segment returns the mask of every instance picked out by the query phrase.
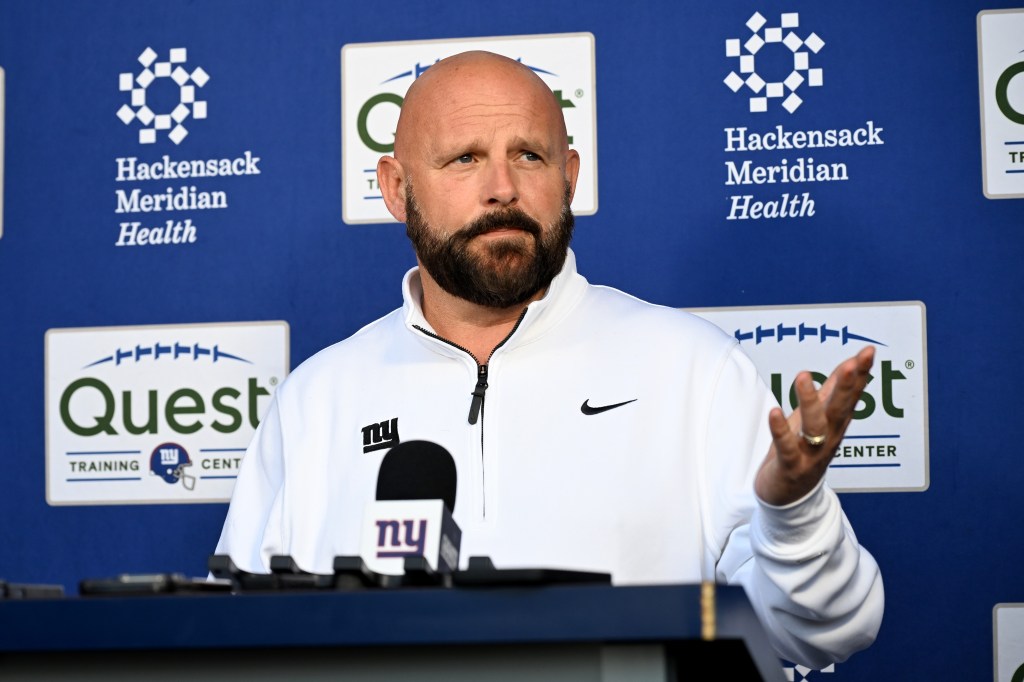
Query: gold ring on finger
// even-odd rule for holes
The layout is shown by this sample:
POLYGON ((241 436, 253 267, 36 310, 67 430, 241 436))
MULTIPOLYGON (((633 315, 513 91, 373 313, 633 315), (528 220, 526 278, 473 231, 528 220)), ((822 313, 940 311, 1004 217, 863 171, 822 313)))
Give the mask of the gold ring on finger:
POLYGON ((812 435, 805 433, 802 429, 799 432, 800 437, 809 445, 813 447, 821 446, 826 440, 826 434, 818 435, 812 435))

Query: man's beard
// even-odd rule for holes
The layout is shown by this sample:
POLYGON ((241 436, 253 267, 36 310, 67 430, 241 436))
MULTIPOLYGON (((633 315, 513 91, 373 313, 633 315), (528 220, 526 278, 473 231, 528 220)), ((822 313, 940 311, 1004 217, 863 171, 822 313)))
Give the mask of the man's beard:
POLYGON ((520 305, 548 287, 563 266, 573 234, 574 217, 570 207, 571 190, 567 182, 561 213, 546 233, 538 222, 517 207, 499 209, 486 214, 447 235, 440 234, 425 221, 416 204, 411 183, 406 184, 407 233, 424 268, 443 290, 452 295, 482 306, 504 308, 520 305), (471 250, 471 242, 475 237, 497 229, 518 229, 526 236, 514 235, 496 239, 480 245, 476 253, 471 250))

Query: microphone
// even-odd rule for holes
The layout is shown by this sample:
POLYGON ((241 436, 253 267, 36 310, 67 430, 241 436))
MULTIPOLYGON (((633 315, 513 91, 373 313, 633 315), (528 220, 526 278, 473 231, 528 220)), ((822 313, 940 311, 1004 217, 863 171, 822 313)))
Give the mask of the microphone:
POLYGON ((453 457, 445 448, 434 442, 419 440, 401 442, 389 450, 382 460, 378 474, 376 492, 376 500, 408 500, 441 499, 450 512, 454 512, 457 481, 457 473, 453 457))
POLYGON ((382 459, 378 474, 375 499, 365 506, 359 555, 335 556, 332 576, 308 574, 298 568, 291 556, 277 555, 270 558, 271 575, 247 573, 238 569, 228 555, 211 555, 209 562, 211 575, 229 583, 233 591, 295 589, 357 589, 420 586, 542 585, 558 583, 592 583, 611 584, 610 573, 541 568, 498 569, 487 556, 469 556, 467 570, 458 569, 462 533, 452 516, 456 501, 457 471, 453 457, 445 448, 434 442, 417 440, 402 442, 392 447, 382 459))
POLYGON ((415 439, 395 445, 384 457, 379 468, 375 501, 368 503, 365 511, 361 547, 361 555, 366 566, 373 572, 384 575, 405 575, 408 567, 427 565, 416 570, 445 574, 457 572, 462 531, 451 516, 456 504, 457 473, 454 459, 448 451, 437 443, 415 439))

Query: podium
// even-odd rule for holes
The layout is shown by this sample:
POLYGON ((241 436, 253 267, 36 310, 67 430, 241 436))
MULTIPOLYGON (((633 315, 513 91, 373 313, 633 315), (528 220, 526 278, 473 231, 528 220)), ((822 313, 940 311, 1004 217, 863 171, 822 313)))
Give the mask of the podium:
POLYGON ((35 679, 174 680, 254 680, 465 681, 669 682, 715 678, 775 682, 786 680, 781 665, 741 586, 717 586, 708 591, 700 585, 621 586, 570 584, 531 587, 413 588, 346 591, 286 591, 263 593, 224 593, 115 597, 83 597, 0 601, 0 669, 5 680, 35 679))

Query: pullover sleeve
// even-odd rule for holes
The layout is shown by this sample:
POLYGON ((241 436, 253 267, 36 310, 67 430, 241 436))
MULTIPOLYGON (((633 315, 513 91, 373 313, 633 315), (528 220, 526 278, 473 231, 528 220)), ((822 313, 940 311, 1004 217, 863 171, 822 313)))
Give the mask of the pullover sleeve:
POLYGON ((283 496, 284 471, 282 426, 278 401, 279 395, 275 395, 244 456, 215 554, 228 554, 239 569, 254 573, 270 573, 269 556, 282 553, 281 525, 280 521, 283 496))
POLYGON ((747 356, 735 345, 722 364, 708 417, 706 446, 708 513, 713 550, 716 543, 721 552, 713 558, 716 581, 743 586, 776 651, 783 659, 819 670, 871 645, 878 633, 884 608, 884 593, 880 571, 872 555, 860 545, 834 491, 823 481, 804 498, 782 508, 761 502, 752 490, 756 473, 772 442, 766 416, 776 401, 747 356))

